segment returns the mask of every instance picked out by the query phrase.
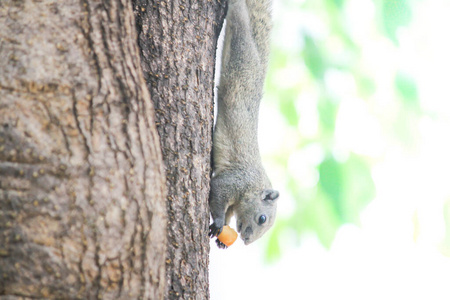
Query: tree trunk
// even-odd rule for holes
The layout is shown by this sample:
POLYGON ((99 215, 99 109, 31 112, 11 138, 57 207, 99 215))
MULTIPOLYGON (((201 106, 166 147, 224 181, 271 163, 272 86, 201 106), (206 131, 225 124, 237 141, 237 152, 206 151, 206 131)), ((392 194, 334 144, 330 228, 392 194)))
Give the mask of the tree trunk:
MULTIPOLYGON (((1 0, 0 6, 0 299, 40 298, 79 299, 161 299, 165 292, 166 220, 164 172, 158 136, 155 127, 153 106, 141 72, 139 52, 136 45, 137 38, 131 4, 125 0, 96 1, 92 0, 63 1, 51 0, 1 0)), ((202 177, 189 179, 195 183, 207 175, 202 177)), ((180 161, 180 167, 189 166, 180 161)), ((183 138, 176 143, 189 141, 183 138)), ((203 187, 195 184, 192 189, 203 187)))
POLYGON ((168 225, 168 246, 166 272, 167 276, 166 299, 209 299, 208 269, 209 257, 209 246, 208 229, 210 218, 208 202, 210 175, 210 157, 213 121, 213 96, 215 56, 217 41, 224 18, 226 1, 213 1, 209 0, 187 1, 182 0, 166 1, 133 0, 139 37, 138 41, 141 51, 141 63, 148 88, 155 106, 158 131, 160 135, 168 188, 167 208, 169 220, 168 225))

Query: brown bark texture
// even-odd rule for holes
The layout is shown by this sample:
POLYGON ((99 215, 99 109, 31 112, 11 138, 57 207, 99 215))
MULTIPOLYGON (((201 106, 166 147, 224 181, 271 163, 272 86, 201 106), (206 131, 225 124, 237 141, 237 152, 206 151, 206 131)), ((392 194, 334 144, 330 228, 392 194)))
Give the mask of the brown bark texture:
POLYGON ((101 0, 1 0, 0 5, 0 299, 163 299, 165 291, 166 217, 166 191, 159 140, 155 126, 154 110, 141 70, 135 23, 130 0, 101 0))
POLYGON ((133 0, 138 32, 138 42, 141 52, 141 62, 146 82, 155 106, 157 124, 166 171, 168 191, 167 209, 168 213, 168 246, 166 270, 167 278, 166 299, 209 299, 208 267, 209 259, 209 246, 208 229, 210 218, 208 201, 210 177, 210 154, 212 143, 214 69, 217 40, 224 18, 226 1, 212 0, 187 1, 183 0, 165 1, 133 0))

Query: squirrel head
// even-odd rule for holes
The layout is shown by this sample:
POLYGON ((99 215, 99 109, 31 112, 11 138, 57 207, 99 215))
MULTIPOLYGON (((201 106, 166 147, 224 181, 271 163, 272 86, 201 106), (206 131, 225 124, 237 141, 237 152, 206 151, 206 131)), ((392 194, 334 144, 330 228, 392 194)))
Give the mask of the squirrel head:
POLYGON ((261 192, 243 195, 245 199, 242 198, 235 210, 236 218, 237 230, 240 234, 241 238, 244 242, 247 245, 253 242, 262 236, 273 224, 275 219, 276 213, 277 200, 279 196, 279 192, 272 189, 265 189, 261 192))

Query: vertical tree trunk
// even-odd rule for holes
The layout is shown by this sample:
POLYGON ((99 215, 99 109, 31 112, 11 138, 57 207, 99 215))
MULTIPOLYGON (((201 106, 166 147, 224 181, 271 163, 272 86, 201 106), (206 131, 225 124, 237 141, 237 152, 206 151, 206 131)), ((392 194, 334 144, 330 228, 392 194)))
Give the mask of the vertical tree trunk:
POLYGON ((210 174, 210 156, 213 119, 213 96, 215 55, 218 36, 224 17, 226 1, 212 0, 187 1, 181 0, 167 1, 133 0, 139 36, 138 42, 141 50, 143 72, 155 106, 158 131, 160 135, 168 188, 168 246, 166 272, 167 276, 167 299, 209 299, 208 273, 209 253, 209 239, 207 235, 209 222, 209 210, 208 201, 210 174))
MULTIPOLYGON (((0 6, 0 298, 106 299, 162 299, 165 289, 166 217, 165 201, 166 197, 161 153, 155 125, 153 106, 141 75, 139 53, 136 46, 136 31, 130 2, 125 0, 96 1, 92 0, 62 1, 53 0, 25 1, 1 0, 0 6)), ((205 182, 201 175, 187 179, 196 183, 191 189, 200 188, 198 181, 205 182)))

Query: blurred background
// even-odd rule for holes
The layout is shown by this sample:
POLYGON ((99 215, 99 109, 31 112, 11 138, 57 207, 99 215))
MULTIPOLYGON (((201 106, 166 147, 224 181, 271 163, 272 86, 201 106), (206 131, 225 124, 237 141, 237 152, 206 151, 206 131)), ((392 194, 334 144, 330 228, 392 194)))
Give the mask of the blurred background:
POLYGON ((211 242, 210 273, 211 299, 450 299, 450 35, 450 0, 274 0, 274 25, 271 61, 260 117, 259 139, 263 160, 274 187, 280 191, 277 220, 274 226, 263 238, 251 245, 245 247, 240 239, 227 250, 220 250, 211 242))

